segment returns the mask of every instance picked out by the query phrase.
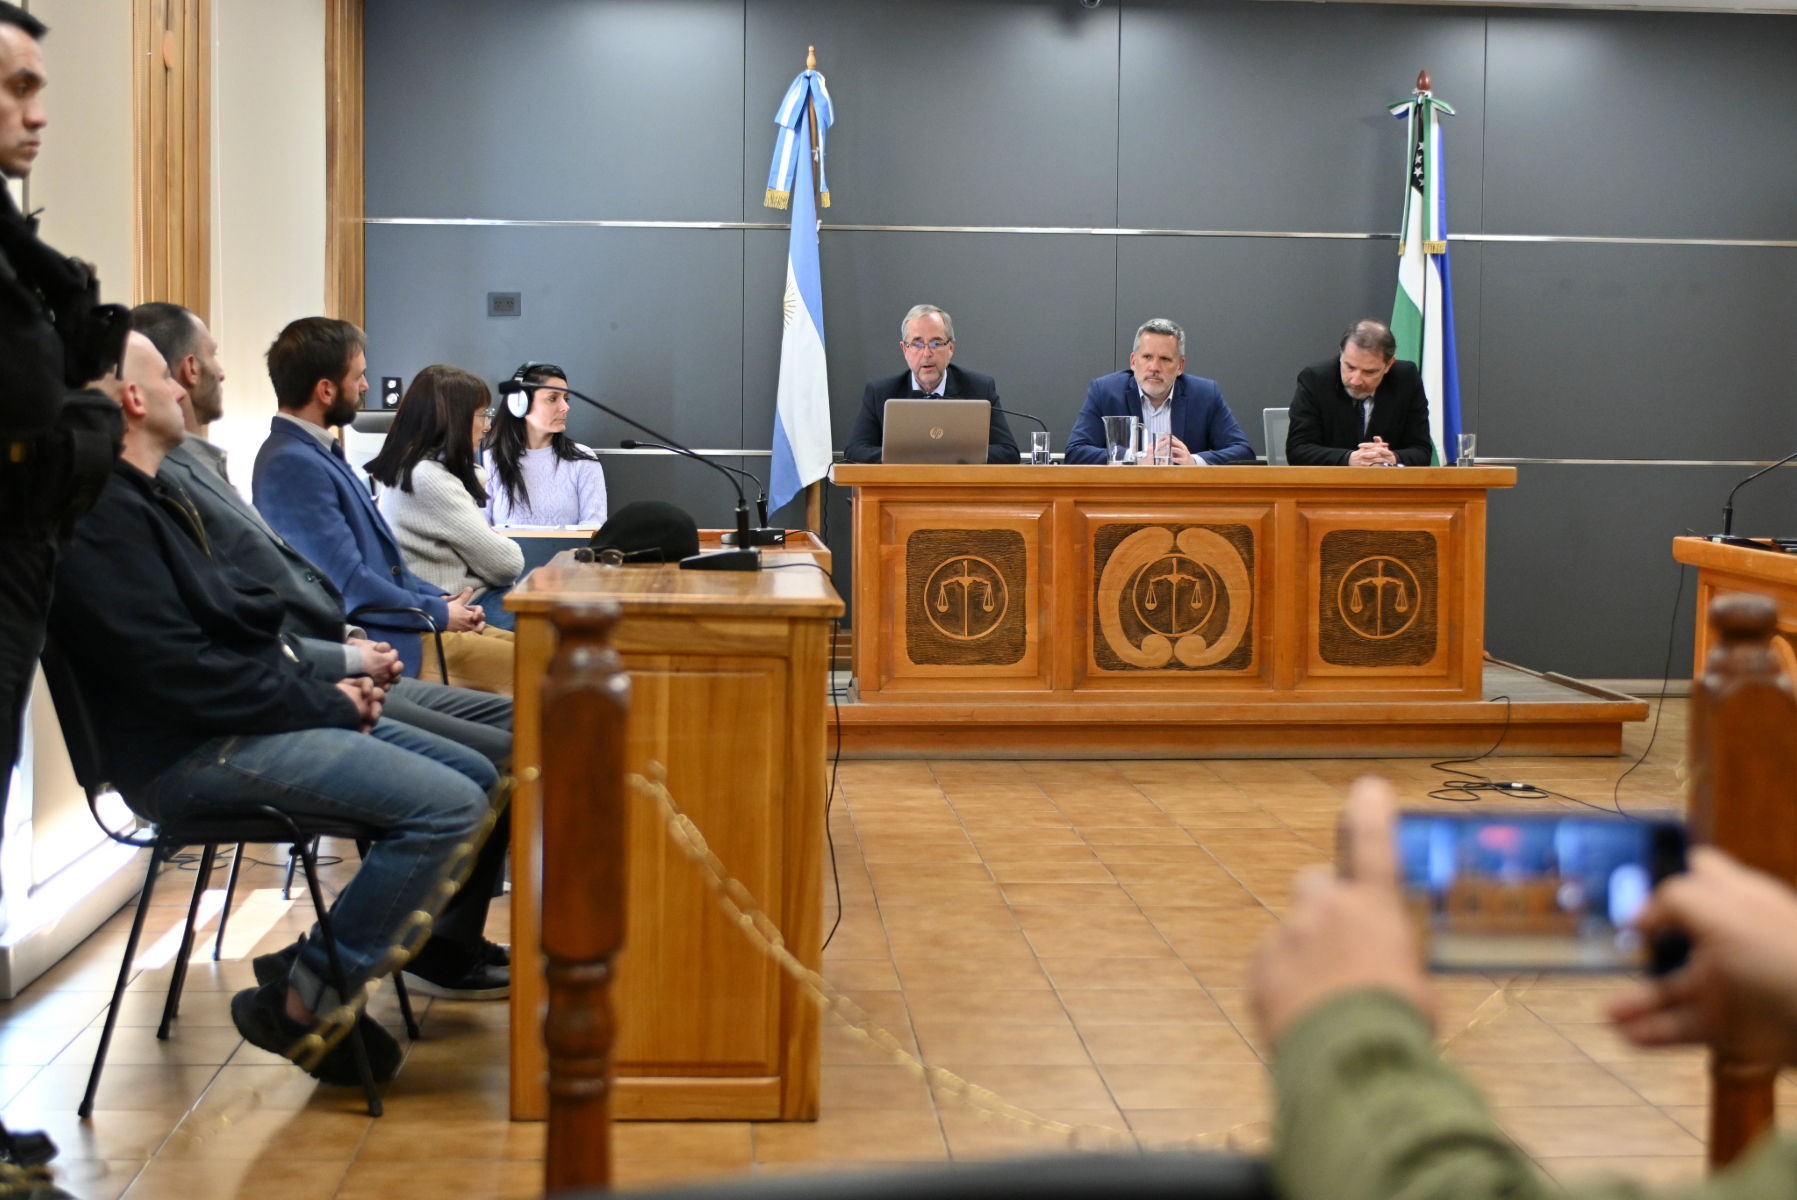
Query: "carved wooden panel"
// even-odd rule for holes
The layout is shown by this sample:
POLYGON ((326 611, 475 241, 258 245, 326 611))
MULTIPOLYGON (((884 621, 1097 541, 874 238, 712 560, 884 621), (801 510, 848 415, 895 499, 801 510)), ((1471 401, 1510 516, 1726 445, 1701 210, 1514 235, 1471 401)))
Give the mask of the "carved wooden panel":
POLYGON ((1150 671, 1215 672, 1251 670, 1255 661, 1255 533, 1251 525, 1232 523, 1116 522, 1097 525, 1093 531, 1091 642, 1094 669, 1115 672, 1150 671))
POLYGON ((1440 552, 1435 534, 1421 530, 1336 529, 1323 535, 1320 546, 1321 584, 1318 595, 1318 652, 1323 661, 1336 666, 1366 668, 1425 665, 1435 658, 1440 639, 1440 552))
POLYGON ((988 528, 984 529, 916 529, 905 539, 904 612, 907 657, 913 664, 928 666, 1009 666, 1023 661, 1027 648, 1027 553, 1024 535, 1016 529, 988 528))

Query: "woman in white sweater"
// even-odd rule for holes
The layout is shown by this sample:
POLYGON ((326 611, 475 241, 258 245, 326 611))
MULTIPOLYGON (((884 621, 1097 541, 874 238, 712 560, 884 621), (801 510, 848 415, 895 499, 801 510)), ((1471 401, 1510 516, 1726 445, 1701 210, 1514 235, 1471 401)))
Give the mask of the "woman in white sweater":
POLYGON ((488 516, 496 527, 599 527, 607 521, 608 504, 604 474, 596 453, 571 439, 566 432, 569 409, 566 372, 554 364, 531 362, 520 368, 516 379, 549 385, 520 394, 497 411, 484 456, 490 478, 488 516))
POLYGON ((436 365, 421 370, 403 397, 381 452, 368 463, 368 473, 383 486, 378 505, 394 532, 407 565, 416 575, 454 595, 472 587, 474 603, 483 607, 488 625, 511 630, 513 618, 501 602, 525 566, 522 549, 488 525, 483 509, 488 497, 474 455, 487 424, 491 394, 484 380, 452 366, 436 365))

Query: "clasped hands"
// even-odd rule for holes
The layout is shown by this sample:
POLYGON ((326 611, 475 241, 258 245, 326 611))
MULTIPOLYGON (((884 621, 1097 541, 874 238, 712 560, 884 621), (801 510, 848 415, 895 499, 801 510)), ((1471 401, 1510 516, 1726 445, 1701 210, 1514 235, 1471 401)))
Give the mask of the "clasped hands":
POLYGON ((1357 449, 1350 453, 1348 466, 1398 466, 1398 460, 1396 455, 1382 438, 1376 436, 1369 442, 1361 443, 1357 449))
MULTIPOLYGON (((1636 923, 1644 934, 1679 929, 1691 940, 1687 965, 1666 977, 1645 981, 1609 1004, 1608 1016, 1622 1034, 1638 1046, 1704 1043, 1734 1062, 1797 1064, 1797 893, 1788 885, 1744 866, 1712 847, 1693 847, 1686 872, 1660 884, 1636 923)), ((1393 840, 1394 802, 1389 784, 1364 776, 1351 789, 1343 826, 1346 875, 1325 867, 1308 868, 1296 880, 1292 907, 1282 925, 1263 941, 1250 971, 1251 998, 1261 1026, 1275 1045, 1298 1017, 1335 996, 1359 990, 1385 990, 1410 1001, 1433 1024, 1438 1011, 1435 994, 1422 962, 1417 932, 1402 902, 1393 840)))
MULTIPOLYGON (((337 681, 336 687, 355 705, 362 720, 360 731, 367 733, 379 719, 387 693, 403 674, 403 664, 390 644, 362 638, 348 638, 347 644, 360 650, 365 674, 337 681)), ((469 603, 474 590, 469 586, 456 596, 448 598, 448 632, 481 632, 486 625, 483 607, 469 603)))

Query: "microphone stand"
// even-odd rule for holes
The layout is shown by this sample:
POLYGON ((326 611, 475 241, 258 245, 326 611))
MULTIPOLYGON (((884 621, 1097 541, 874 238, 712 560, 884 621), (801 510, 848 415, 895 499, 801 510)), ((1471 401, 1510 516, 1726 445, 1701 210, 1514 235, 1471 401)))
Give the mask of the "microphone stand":
MULTIPOLYGON (((737 549, 694 555, 680 561, 681 569, 710 570, 757 571, 761 569, 760 553, 751 540, 749 507, 741 487, 734 476, 722 467, 686 449, 688 455, 720 472, 731 484, 737 495, 736 519, 737 549)), ((673 443, 668 438, 638 421, 589 396, 564 386, 512 379, 499 384, 501 398, 518 393, 531 393, 545 389, 564 392, 664 443, 673 443)))
MULTIPOLYGON (((1001 406, 995 406, 995 410, 1000 413, 1020 417, 1033 422, 1040 426, 1045 434, 1052 434, 1046 422, 1037 416, 1016 410, 1005 408, 1001 406)), ((1020 453, 1020 459, 1027 461, 1034 460, 1020 453)))
MULTIPOLYGON (((749 472, 709 460, 695 452, 682 447, 646 442, 635 439, 624 439, 618 444, 624 450, 645 449, 664 451, 693 458, 717 469, 738 475, 755 483, 759 494, 756 503, 759 526, 751 531, 751 545, 783 546, 786 539, 785 529, 769 528, 766 491, 758 477, 749 472)), ((723 536, 724 545, 738 544, 736 531, 728 531, 723 536)))
POLYGON ((1797 459, 1797 453, 1794 453, 1758 471, 1739 482, 1729 494, 1724 506, 1724 529, 1722 534, 1713 540, 1726 544, 1737 545, 1747 545, 1757 548, 1765 549, 1765 545, 1746 539, 1732 537, 1732 523, 1735 496, 1741 488, 1777 468, 1797 459))

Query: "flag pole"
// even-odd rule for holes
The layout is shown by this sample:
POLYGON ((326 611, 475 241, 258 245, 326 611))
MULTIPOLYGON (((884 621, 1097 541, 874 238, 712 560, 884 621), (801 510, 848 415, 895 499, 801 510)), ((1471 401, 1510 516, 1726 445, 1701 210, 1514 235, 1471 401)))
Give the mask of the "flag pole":
MULTIPOLYGON (((813 162, 812 176, 814 195, 814 211, 821 225, 821 193, 819 183, 821 164, 819 136, 815 103, 808 93, 807 102, 807 121, 810 137, 810 150, 813 162)), ((807 485, 805 492, 806 528, 815 533, 822 529, 822 489, 820 480, 807 485)), ((808 46, 806 65, 807 71, 814 71, 818 68, 814 46, 808 46)))

